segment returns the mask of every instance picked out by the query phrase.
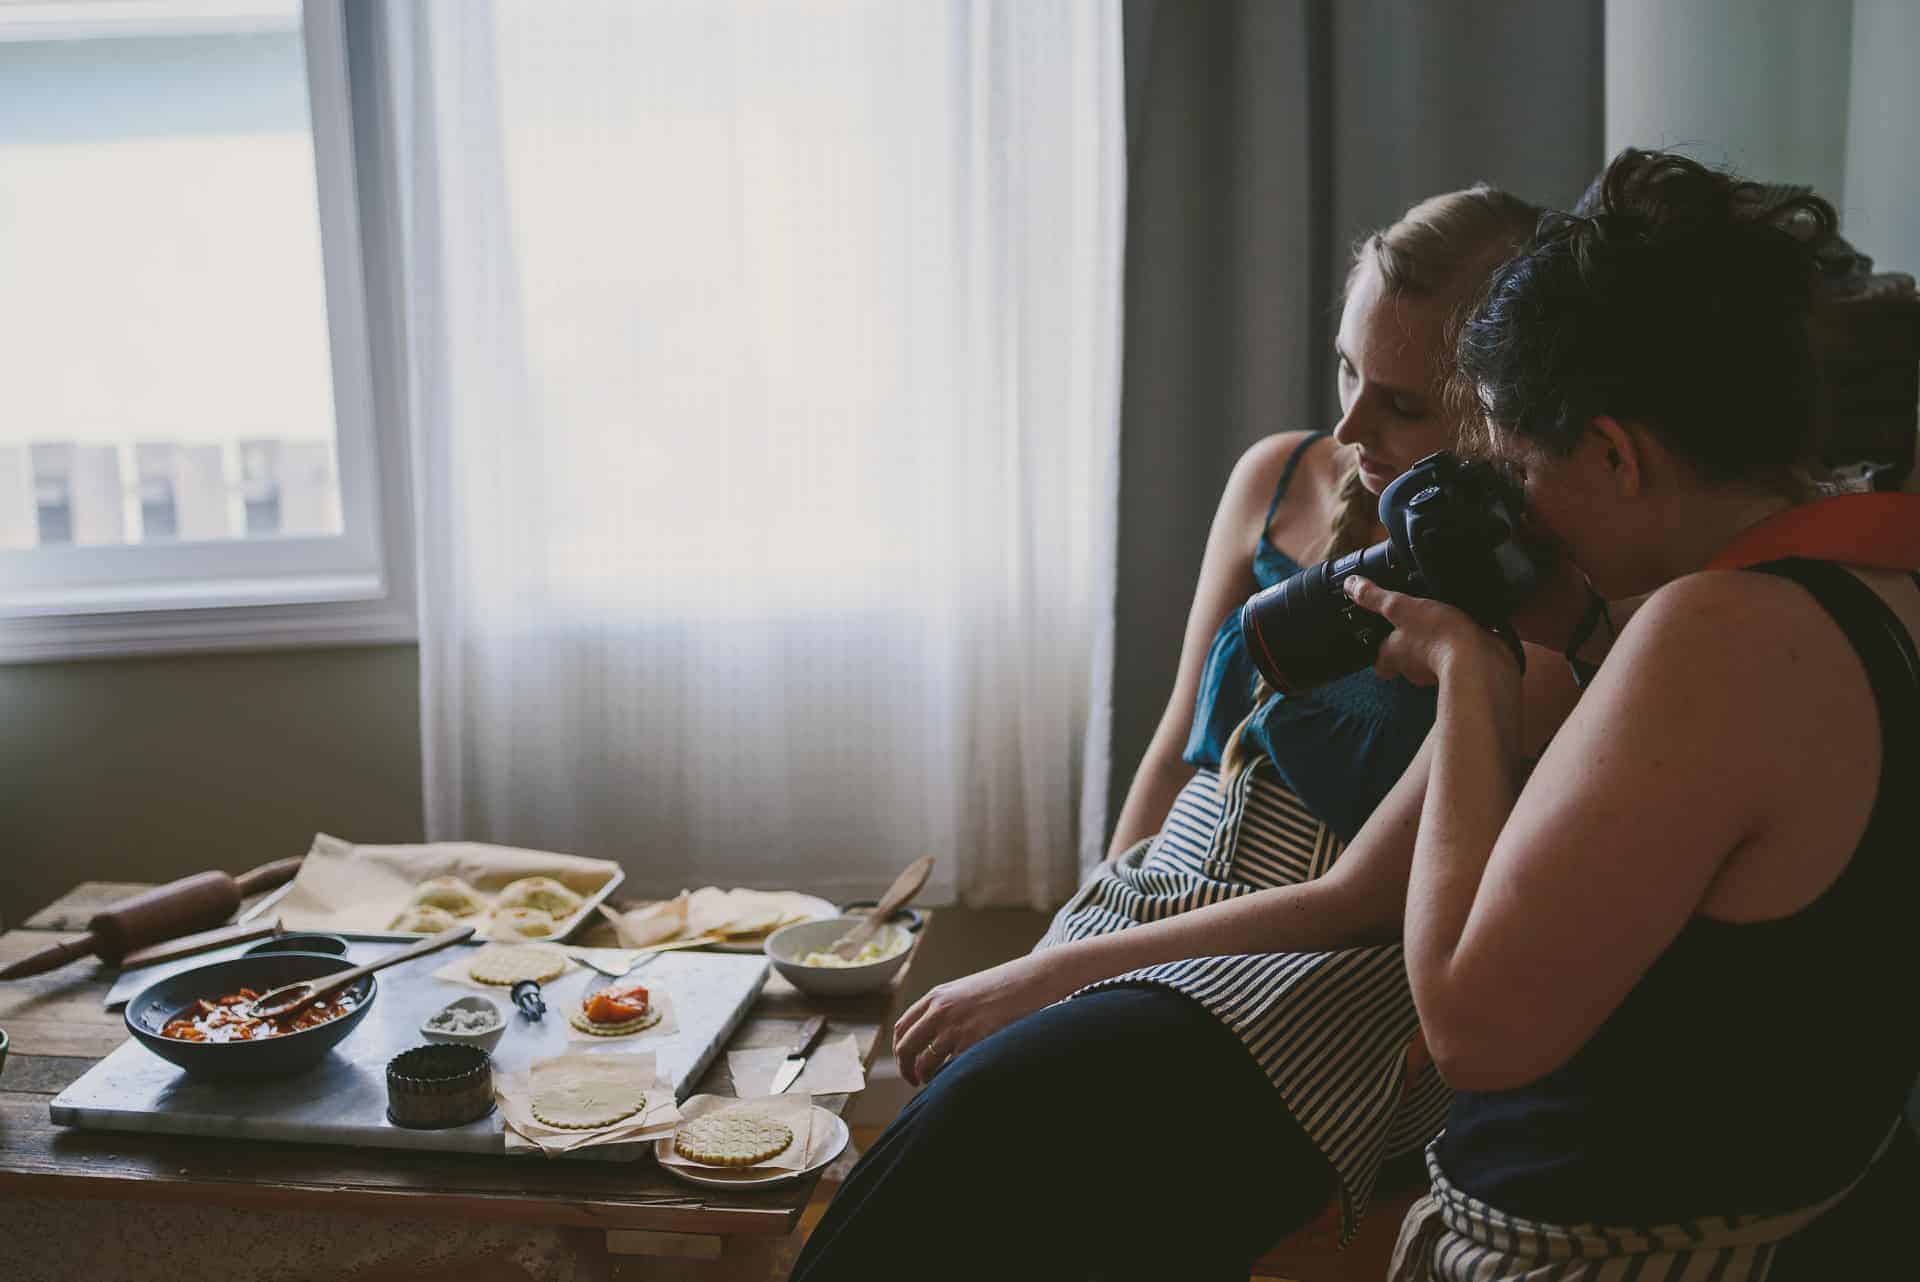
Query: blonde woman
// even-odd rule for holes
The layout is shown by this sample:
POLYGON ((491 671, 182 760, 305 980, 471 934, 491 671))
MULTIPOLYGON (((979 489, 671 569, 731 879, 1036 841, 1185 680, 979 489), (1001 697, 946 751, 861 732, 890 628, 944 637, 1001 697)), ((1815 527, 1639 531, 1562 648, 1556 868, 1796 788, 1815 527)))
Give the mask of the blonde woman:
POLYGON ((1459 435, 1442 401, 1447 326, 1536 223, 1535 208, 1486 186, 1431 198, 1357 247, 1334 354, 1343 417, 1333 432, 1285 432, 1257 443, 1232 471, 1212 526, 1170 702, 1123 806, 1110 858, 1060 913, 1034 954, 935 989, 899 1020, 894 1043, 904 1077, 923 1089, 854 1170, 799 1260, 795 1279, 880 1278, 910 1259, 916 1276, 1245 1278, 1249 1261, 1339 1195, 1349 1223, 1361 1213, 1383 1155, 1415 1149, 1437 1129, 1447 1094, 1429 1071, 1407 1092, 1402 1067, 1416 1024, 1399 949, 1396 937, 1423 770, 1382 805, 1434 724, 1432 692, 1360 672, 1299 697, 1279 698, 1258 689, 1237 622, 1245 598, 1320 558, 1377 540, 1377 495, 1401 470, 1459 435))

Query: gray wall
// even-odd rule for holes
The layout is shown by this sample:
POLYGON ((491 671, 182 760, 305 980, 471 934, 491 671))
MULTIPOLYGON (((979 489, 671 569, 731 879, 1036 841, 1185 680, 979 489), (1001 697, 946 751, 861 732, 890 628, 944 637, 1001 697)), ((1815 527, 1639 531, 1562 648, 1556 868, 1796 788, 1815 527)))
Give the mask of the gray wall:
POLYGON ((1920 50, 1920 5, 1910 0, 1854 0, 1850 88, 1842 219, 1849 238, 1882 268, 1920 274, 1920 164, 1914 164, 1914 129, 1920 122, 1920 74, 1916 74, 1915 59, 1920 50))
POLYGON ((1848 106, 1852 5, 1844 2, 1808 3, 1798 0, 1609 0, 1606 11, 1606 137, 1609 154, 1627 146, 1678 150, 1762 181, 1806 183, 1836 201, 1842 190, 1848 106))
POLYGON ((1228 473, 1246 447, 1268 433, 1334 425, 1331 341, 1352 241, 1427 196, 1487 179, 1538 202, 1571 204, 1602 164, 1602 0, 1460 0, 1437 6, 1426 0, 1224 0, 1203 4, 1133 0, 1125 7, 1129 141, 1119 552, 1111 762, 1106 828, 1109 833, 1169 693, 1209 523, 1228 473))
POLYGON ((0 666, 0 919, 13 924, 80 880, 164 880, 211 868, 235 871, 305 851, 316 830, 362 842, 422 839, 417 655, 406 645, 0 666))

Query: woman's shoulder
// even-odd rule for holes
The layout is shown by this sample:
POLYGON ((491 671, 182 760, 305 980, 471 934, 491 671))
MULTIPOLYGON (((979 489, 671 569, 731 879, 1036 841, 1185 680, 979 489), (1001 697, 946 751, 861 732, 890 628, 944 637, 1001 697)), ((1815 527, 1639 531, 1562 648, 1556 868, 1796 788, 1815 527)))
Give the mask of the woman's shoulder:
POLYGON ((1331 492, 1324 465, 1334 452, 1330 445, 1322 443, 1323 432, 1292 431, 1273 434, 1256 441, 1241 456, 1228 479, 1222 505, 1249 516, 1253 521, 1262 522, 1284 483, 1288 499, 1307 498, 1317 503, 1331 492))
POLYGON ((1775 715, 1827 683, 1822 676, 1844 666, 1851 645, 1834 620, 1814 598, 1793 581, 1776 575, 1735 570, 1710 570, 1683 575, 1658 589, 1633 613, 1602 669, 1632 670, 1634 688, 1663 687, 1690 692, 1685 702, 1696 716, 1707 706, 1745 704, 1764 694, 1761 703, 1775 715))

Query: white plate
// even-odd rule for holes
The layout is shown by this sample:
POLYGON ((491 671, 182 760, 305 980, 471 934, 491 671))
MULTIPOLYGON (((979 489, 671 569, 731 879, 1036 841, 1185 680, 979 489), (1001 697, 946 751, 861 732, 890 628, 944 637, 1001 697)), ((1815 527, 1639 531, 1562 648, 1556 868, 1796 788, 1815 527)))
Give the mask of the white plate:
POLYGON ((823 1169, 839 1156, 850 1140, 850 1131, 842 1118, 815 1104, 813 1108, 813 1130, 808 1163, 800 1170, 763 1170, 749 1169, 734 1171, 723 1168, 696 1170, 663 1160, 673 1155, 673 1137, 667 1136, 655 1141, 656 1162, 663 1171, 688 1183, 719 1189, 764 1188, 796 1181, 823 1169))
MULTIPOLYGON (((763 953, 765 940, 771 931, 748 940, 738 941, 724 940, 703 946, 708 951, 749 954, 763 953)), ((841 915, 837 906, 823 899, 813 896, 801 895, 796 892, 796 896, 808 915, 802 920, 818 920, 834 918, 841 915)))

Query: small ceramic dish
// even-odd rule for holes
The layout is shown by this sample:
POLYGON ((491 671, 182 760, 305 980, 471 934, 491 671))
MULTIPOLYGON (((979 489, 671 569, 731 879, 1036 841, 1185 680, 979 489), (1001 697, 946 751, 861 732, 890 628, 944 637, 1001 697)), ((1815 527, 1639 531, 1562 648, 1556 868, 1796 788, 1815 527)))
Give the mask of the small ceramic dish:
POLYGON ((274 936, 245 950, 244 955, 250 956, 274 952, 298 952, 328 954, 343 956, 348 952, 348 941, 340 935, 318 932, 298 932, 274 936))
POLYGON ((906 946, 893 955, 865 965, 842 967, 805 966, 800 959, 814 952, 826 950, 847 932, 867 919, 863 917, 839 917, 826 920, 796 923, 778 930, 766 940, 765 951, 775 969, 799 990, 814 996, 848 996, 876 991, 886 987, 906 964, 916 948, 919 937, 896 925, 886 928, 902 932, 907 941, 906 946))
POLYGON ((484 995, 461 996, 421 1024, 420 1031, 429 1043, 471 1046, 489 1054, 498 1046, 506 1029, 506 1020, 499 1007, 484 995), (483 1030, 466 1032, 431 1027, 432 1020, 448 1011, 470 1011, 490 1014, 494 1022, 492 1026, 483 1030))
POLYGON ((492 1062, 487 1053, 471 1045, 426 1045, 406 1050, 389 1061, 386 1070, 389 1120, 401 1127, 435 1129, 465 1125, 489 1114, 494 1106, 492 1062))

